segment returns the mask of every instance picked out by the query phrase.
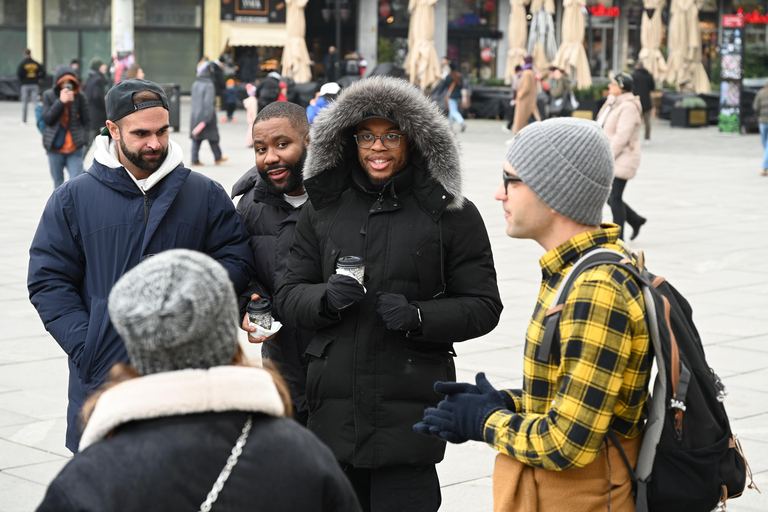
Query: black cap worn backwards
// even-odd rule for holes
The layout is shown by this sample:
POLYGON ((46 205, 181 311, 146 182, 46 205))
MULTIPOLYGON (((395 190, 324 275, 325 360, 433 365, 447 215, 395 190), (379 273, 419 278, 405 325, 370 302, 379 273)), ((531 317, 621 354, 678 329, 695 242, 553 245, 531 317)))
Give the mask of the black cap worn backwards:
MULTIPOLYGON (((169 111, 169 105, 167 97, 162 87, 154 82, 136 78, 138 79, 130 79, 119 83, 110 89, 106 97, 106 112, 108 120, 114 122, 133 113, 147 108, 158 107, 162 107, 169 111), (142 91, 149 91, 158 95, 160 99, 145 101, 134 105, 133 95, 142 91)), ((100 133, 103 135, 109 135, 109 131, 107 127, 100 133)))

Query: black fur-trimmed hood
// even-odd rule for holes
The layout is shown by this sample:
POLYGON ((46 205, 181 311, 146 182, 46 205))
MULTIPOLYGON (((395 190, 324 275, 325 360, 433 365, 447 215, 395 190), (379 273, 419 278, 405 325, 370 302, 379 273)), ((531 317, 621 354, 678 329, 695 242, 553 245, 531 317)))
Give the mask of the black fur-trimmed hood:
MULTIPOLYGON (((412 146, 420 159, 429 176, 453 197, 447 209, 461 209, 464 202, 461 180, 462 176, 457 142, 448 122, 436 105, 417 88, 404 80, 390 77, 376 76, 357 81, 344 91, 330 107, 322 110, 315 119, 311 132, 307 158, 304 170, 305 181, 326 172, 348 172, 348 161, 357 161, 357 151, 351 135, 354 128, 363 118, 373 115, 386 116, 396 121, 412 146)), ((334 175, 333 182, 340 182, 339 177, 334 175)))

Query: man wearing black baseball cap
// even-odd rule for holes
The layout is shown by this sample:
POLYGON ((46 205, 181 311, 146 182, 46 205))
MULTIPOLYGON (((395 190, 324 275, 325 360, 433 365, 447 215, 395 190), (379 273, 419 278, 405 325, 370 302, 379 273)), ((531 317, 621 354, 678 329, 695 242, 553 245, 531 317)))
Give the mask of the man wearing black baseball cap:
POLYGON ((106 97, 107 125, 101 136, 95 138, 95 160, 87 172, 57 188, 46 205, 31 247, 28 280, 30 298, 47 329, 69 356, 69 399, 66 447, 76 453, 80 437, 78 416, 85 397, 101 384, 114 363, 128 359, 123 343, 111 324, 105 302, 115 282, 126 272, 148 257, 169 249, 184 248, 207 253, 225 267, 238 294, 245 289, 254 270, 252 252, 249 247, 249 235, 226 192, 217 182, 184 167, 181 147, 169 138, 168 100, 162 88, 154 83, 138 78, 117 83, 106 97))

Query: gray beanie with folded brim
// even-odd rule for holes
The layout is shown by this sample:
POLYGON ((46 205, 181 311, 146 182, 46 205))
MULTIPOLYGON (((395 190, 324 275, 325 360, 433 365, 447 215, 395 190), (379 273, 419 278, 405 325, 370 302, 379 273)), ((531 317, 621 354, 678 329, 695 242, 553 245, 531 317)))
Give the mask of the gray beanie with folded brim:
POLYGON ((506 157, 523 182, 548 206, 565 217, 586 225, 600 225, 602 218, 602 211, 610 192, 614 175, 614 159, 608 138, 596 122, 578 118, 563 117, 530 124, 515 135, 507 150, 506 157))
POLYGON ((152 256, 122 276, 113 287, 108 300, 108 308, 112 323, 123 340, 132 364, 141 375, 186 369, 204 369, 231 364, 238 348, 237 333, 239 312, 235 292, 227 271, 216 261, 206 254, 184 249, 174 249, 152 256))

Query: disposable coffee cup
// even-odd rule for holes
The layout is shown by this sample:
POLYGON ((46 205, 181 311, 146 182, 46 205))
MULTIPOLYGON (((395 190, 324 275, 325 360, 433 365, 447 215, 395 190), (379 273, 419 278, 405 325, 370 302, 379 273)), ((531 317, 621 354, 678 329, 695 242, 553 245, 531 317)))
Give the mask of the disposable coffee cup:
POLYGON ((339 274, 348 275, 356 279, 361 284, 363 284, 365 268, 364 258, 357 256, 345 256, 338 259, 336 273, 339 274))
POLYGON ((272 307, 270 299, 265 298, 261 298, 259 299, 250 301, 246 309, 249 318, 249 322, 255 326, 259 326, 266 330, 270 330, 272 325, 272 320, 271 311, 272 307))

